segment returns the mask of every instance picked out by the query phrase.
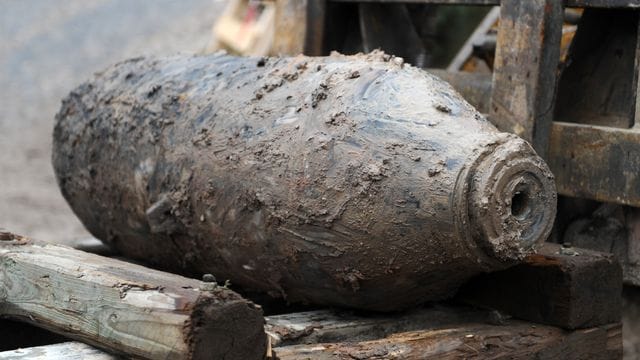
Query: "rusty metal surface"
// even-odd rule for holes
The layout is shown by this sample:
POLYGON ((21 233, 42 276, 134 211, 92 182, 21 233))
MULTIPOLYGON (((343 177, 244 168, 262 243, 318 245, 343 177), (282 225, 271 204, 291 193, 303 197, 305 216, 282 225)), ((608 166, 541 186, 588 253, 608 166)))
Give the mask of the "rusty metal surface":
POLYGON ((350 57, 258 59, 223 56, 136 59, 114 66, 70 94, 59 113, 54 136, 54 165, 63 193, 89 230, 127 255, 182 272, 209 272, 242 286, 299 301, 382 310, 392 310, 451 295, 460 284, 476 273, 502 268, 518 261, 548 236, 555 213, 555 189, 550 172, 530 146, 514 135, 501 133, 456 94, 449 85, 389 55, 375 54, 350 57))

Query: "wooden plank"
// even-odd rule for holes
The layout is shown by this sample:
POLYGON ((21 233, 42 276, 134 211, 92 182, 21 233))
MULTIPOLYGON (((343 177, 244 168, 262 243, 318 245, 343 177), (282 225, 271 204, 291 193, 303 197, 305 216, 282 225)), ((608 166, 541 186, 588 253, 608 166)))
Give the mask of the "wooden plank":
POLYGON ((263 330, 263 319, 260 309, 228 289, 199 281, 88 253, 57 245, 35 243, 29 239, 5 233, 0 242, 0 316, 21 320, 113 352, 151 359, 196 359, 214 356, 252 359, 262 358, 266 351, 266 336, 263 330))
POLYGON ((613 255, 577 248, 563 248, 556 244, 547 243, 536 255, 529 256, 524 263, 503 271, 482 275, 471 281, 462 288, 458 296, 462 300, 475 305, 499 310, 518 318, 539 323, 547 324, 569 329, 588 328, 621 321, 622 269, 613 255))
POLYGON ((458 52, 447 68, 447 71, 453 72, 460 71, 472 55, 474 46, 480 45, 486 38, 487 34, 489 31, 499 19, 500 13, 500 7, 493 7, 487 14, 458 52))
POLYGON ((269 54, 273 56, 277 56, 283 54, 296 55, 304 52, 306 28, 310 26, 307 22, 307 2, 312 0, 301 1, 299 0, 282 0, 274 2, 276 6, 275 21, 275 25, 273 41, 269 54))
POLYGON ((496 323, 502 316, 494 311, 478 310, 463 306, 454 308, 449 306, 435 305, 404 312, 389 314, 378 314, 372 313, 362 316, 349 311, 325 310, 320 310, 286 314, 265 317, 266 324, 265 329, 274 347, 325 342, 353 342, 380 339, 398 333, 419 330, 433 330, 446 328, 452 324, 472 322, 485 323, 496 323))
POLYGON ((0 352, 0 360, 117 360, 119 357, 104 352, 89 345, 79 342, 66 342, 64 343, 25 348, 10 351, 0 352))
POLYGON ((640 206, 640 129, 624 129, 568 123, 555 122, 551 130, 550 139, 550 151, 547 161, 556 178, 558 192, 564 195, 586 198, 602 201, 635 206, 640 206))
MULTIPOLYGON (((634 128, 626 129, 561 122, 552 122, 549 138, 549 147, 547 161, 556 178, 558 192, 563 195, 586 198, 601 201, 640 207, 640 176, 638 170, 640 166, 640 124, 636 123, 634 128)), ((488 75, 463 73, 448 73, 436 70, 429 71, 449 82, 466 99, 481 112, 486 113, 489 108, 488 95, 491 91, 490 79, 488 75)))
POLYGON ((494 124, 501 130, 514 133, 531 142, 540 156, 546 157, 549 132, 553 115, 555 96, 556 75, 559 61, 563 19, 563 6, 558 0, 503 0, 501 6, 500 22, 498 31, 496 55, 494 64, 492 101, 489 113, 494 124))
POLYGON ((502 325, 493 325, 472 323, 456 324, 444 329, 398 333, 382 339, 359 342, 327 343, 296 345, 275 348, 274 353, 280 360, 297 359, 324 360, 329 359, 425 359, 429 358, 448 359, 475 358, 546 359, 620 359, 622 354, 621 325, 617 324, 569 332, 553 327, 515 321, 509 321, 502 325))

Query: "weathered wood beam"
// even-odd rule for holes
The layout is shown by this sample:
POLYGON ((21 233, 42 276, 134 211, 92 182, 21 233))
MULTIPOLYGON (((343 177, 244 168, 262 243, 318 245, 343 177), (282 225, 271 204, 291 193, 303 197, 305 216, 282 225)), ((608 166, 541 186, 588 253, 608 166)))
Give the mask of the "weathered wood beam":
POLYGON ((619 322, 621 318, 622 270, 614 255, 577 248, 565 248, 555 244, 547 243, 534 255, 529 256, 524 263, 503 271, 482 275, 471 281, 461 289, 458 297, 464 301, 477 306, 496 309, 518 318, 539 323, 547 324, 569 329, 586 328, 619 322))
POLYGON ((555 0, 502 0, 493 75, 493 90, 491 104, 489 111, 492 121, 499 129, 516 134, 529 141, 541 157, 546 158, 549 133, 553 116, 553 110, 555 99, 556 77, 560 54, 560 45, 564 12, 562 2, 555 0))
POLYGON ((274 56, 287 55, 295 55, 302 54, 316 56, 322 55, 324 42, 325 26, 326 0, 281 0, 276 2, 276 8, 275 35, 269 54, 274 56))
POLYGON ((0 352, 0 360, 88 360, 115 360, 120 359, 120 357, 106 353, 89 345, 79 342, 67 342, 56 344, 31 347, 2 352, 0 352))
POLYGON ((0 245, 0 316, 24 321, 87 343, 111 352, 151 359, 200 359, 213 357, 247 359, 261 359, 266 352, 266 336, 263 329, 263 319, 261 309, 226 288, 116 260, 56 245, 36 243, 25 238, 4 233, 0 245))
POLYGON ((502 325, 495 325, 472 323, 453 324, 449 327, 436 330, 415 331, 395 334, 382 339, 358 342, 307 344, 277 347, 273 350, 279 360, 298 359, 321 360, 330 359, 421 359, 432 358, 445 359, 476 358, 496 358, 549 360, 554 359, 612 359, 621 358, 622 352, 621 325, 617 324, 570 332, 554 327, 515 321, 510 321, 502 325))

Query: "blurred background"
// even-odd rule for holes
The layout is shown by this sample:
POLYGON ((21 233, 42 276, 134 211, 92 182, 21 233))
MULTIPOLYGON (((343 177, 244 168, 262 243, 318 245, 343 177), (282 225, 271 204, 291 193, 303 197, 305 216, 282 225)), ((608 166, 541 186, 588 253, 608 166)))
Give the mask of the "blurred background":
POLYGON ((58 111, 62 97, 96 72, 120 60, 141 55, 153 55, 203 51, 211 39, 211 27, 226 5, 225 0, 70 0, 37 0, 19 1, 5 0, 0 2, 0 129, 0 226, 17 233, 48 241, 67 242, 89 236, 63 199, 57 186, 51 165, 51 141, 54 115, 58 111))

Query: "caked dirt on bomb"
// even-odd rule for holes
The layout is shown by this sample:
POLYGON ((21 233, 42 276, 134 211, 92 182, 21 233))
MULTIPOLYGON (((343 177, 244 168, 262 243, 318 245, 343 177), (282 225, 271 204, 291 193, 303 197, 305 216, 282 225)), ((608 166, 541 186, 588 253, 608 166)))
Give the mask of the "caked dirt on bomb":
POLYGON ((294 301, 382 310, 394 310, 450 296, 464 280, 481 272, 502 269, 520 260, 548 237, 555 213, 556 191, 549 169, 524 140, 500 132, 442 81, 391 56, 375 53, 370 55, 280 58, 240 58, 224 55, 132 59, 115 65, 73 91, 64 101, 54 127, 54 166, 63 195, 91 233, 128 255, 174 271, 191 274, 210 272, 248 290, 262 291, 294 301))

